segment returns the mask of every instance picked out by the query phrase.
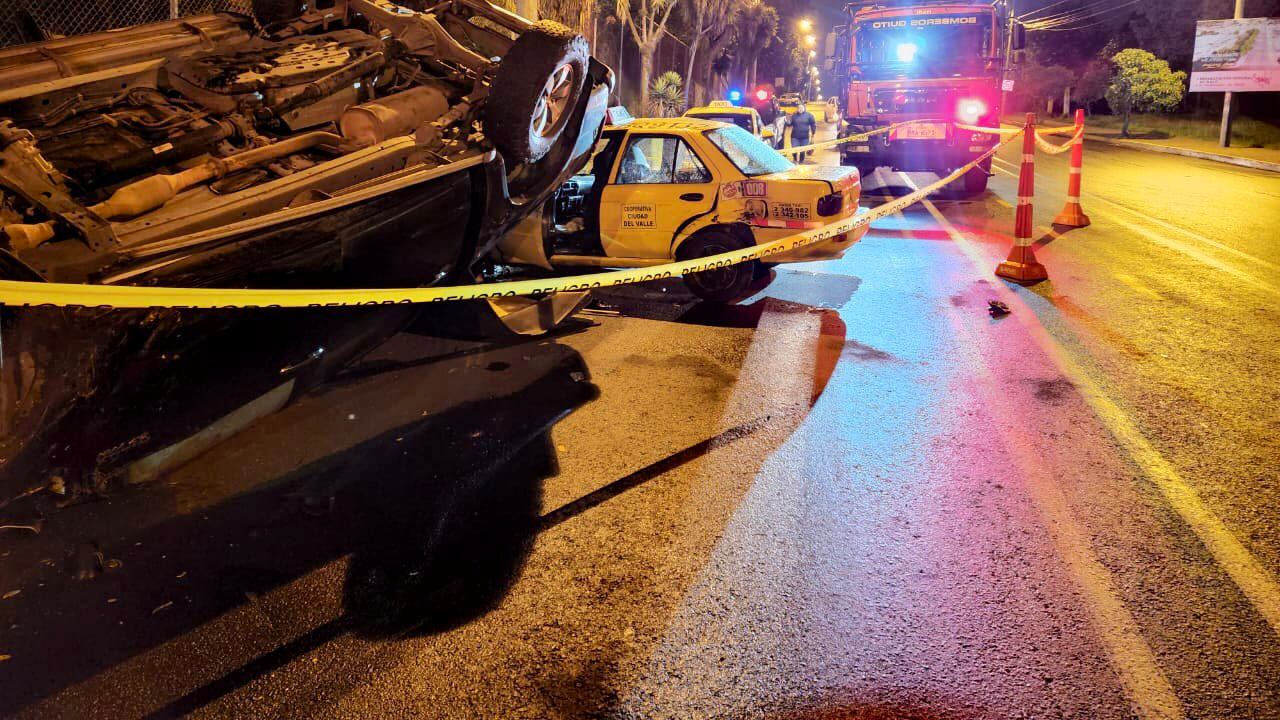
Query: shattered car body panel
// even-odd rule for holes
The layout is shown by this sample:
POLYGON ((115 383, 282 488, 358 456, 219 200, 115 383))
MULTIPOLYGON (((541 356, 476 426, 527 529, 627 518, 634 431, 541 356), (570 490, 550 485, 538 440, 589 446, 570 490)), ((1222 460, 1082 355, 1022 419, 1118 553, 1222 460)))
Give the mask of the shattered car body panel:
MULTIPOLYGON (((499 239, 583 165, 601 129, 613 73, 586 53, 585 41, 555 23, 532 23, 480 0, 461 0, 420 13, 381 0, 340 0, 260 31, 250 19, 224 13, 0 51, 0 264, 7 279, 105 284, 275 288, 400 287, 475 281, 499 239)), ((415 308, 397 307, 286 311, 269 309, 124 311, 82 308, 3 308, 0 312, 0 502, 37 487, 55 488, 72 495, 104 491, 134 463, 217 422, 258 397, 295 396, 413 321, 415 308)))

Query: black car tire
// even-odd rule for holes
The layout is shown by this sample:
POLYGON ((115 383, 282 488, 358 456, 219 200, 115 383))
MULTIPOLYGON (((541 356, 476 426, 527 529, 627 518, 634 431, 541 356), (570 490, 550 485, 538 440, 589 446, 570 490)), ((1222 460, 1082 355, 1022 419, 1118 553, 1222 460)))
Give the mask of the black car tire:
MULTIPOLYGON (((749 288, 756 277, 758 261, 753 260, 718 269, 684 275, 683 280, 691 292, 706 301, 731 305, 747 296, 749 288)), ((748 241, 724 229, 713 229, 702 232, 685 242, 677 252, 677 259, 682 261, 719 254, 752 246, 748 241)))
POLYGON ((252 0, 251 7, 253 15, 259 25, 265 28, 287 21, 295 19, 303 13, 304 0, 252 0))
POLYGON ((491 88, 483 119, 488 138, 502 153, 509 166, 535 162, 547 154, 569 124, 586 82, 589 53, 587 40, 567 27, 553 21, 539 21, 518 37, 501 62, 491 88), (549 98, 559 109, 559 115, 549 116, 546 109, 549 98))
MULTIPOLYGON (((945 187, 941 194, 945 198, 955 200, 965 200, 974 198, 982 194, 986 191, 988 183, 990 163, 989 159, 968 171, 962 176, 945 187)), ((940 176, 945 176, 949 172, 939 172, 940 176)))
POLYGON ((975 197, 982 194, 986 191, 990 174, 991 160, 987 159, 967 172, 963 177, 964 190, 967 197, 975 197))

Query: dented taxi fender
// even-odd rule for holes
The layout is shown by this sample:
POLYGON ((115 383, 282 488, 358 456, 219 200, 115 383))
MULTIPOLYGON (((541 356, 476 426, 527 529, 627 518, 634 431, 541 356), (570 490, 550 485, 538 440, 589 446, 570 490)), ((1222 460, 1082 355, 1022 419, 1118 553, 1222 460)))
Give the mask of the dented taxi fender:
MULTIPOLYGON (((721 182, 713 210, 686 223, 673 240, 671 256, 678 257, 680 246, 699 233, 711 228, 725 228, 736 233, 745 233, 757 244, 774 240, 782 236, 866 211, 859 206, 861 183, 857 168, 799 165, 790 170, 758 177, 721 182), (838 213, 826 216, 820 215, 819 204, 822 199, 833 195, 842 195, 842 205, 838 213)), ((838 258, 866 233, 865 227, 853 233, 773 258, 769 262, 799 262, 838 258)))

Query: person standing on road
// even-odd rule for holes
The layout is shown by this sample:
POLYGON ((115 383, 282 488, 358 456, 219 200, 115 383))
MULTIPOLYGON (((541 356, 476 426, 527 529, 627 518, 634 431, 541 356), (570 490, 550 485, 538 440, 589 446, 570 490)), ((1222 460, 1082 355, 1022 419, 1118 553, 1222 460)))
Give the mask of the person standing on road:
MULTIPOLYGON (((809 144, 812 136, 816 131, 816 118, 809 111, 806 103, 802 103, 798 111, 791 116, 790 123, 792 127, 791 136, 791 147, 797 147, 809 144)), ((807 151, 800 154, 797 161, 801 163, 805 163, 812 151, 807 151)))
POLYGON ((772 143, 774 148, 777 149, 784 147, 785 141, 785 131, 787 116, 780 107, 776 95, 770 99, 772 116, 769 121, 772 125, 774 136, 772 143))

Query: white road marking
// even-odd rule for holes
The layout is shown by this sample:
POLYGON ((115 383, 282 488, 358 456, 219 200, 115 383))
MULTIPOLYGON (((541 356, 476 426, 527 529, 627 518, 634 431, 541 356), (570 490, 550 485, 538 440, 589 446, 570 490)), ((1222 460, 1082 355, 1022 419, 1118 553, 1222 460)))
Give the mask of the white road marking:
MULTIPOLYGON (((1076 387, 1133 462, 1199 538, 1221 568, 1229 575, 1276 634, 1280 636, 1280 586, 1272 575, 1235 536, 1226 525, 1203 501, 1195 490, 1179 476, 1176 470, 1145 437, 1138 426, 1049 332, 1034 313, 1008 286, 994 285, 1005 301, 1019 304, 1028 311, 1012 313, 1076 387)), ((982 255, 976 247, 960 233, 926 200, 926 206, 974 264, 985 272, 990 259, 982 255)))
MULTIPOLYGON (((1086 601, 1098 633, 1129 697, 1143 718, 1183 718, 1184 712, 1181 703, 1140 630, 1135 619, 1120 597, 1110 573, 1094 552, 1088 533, 1076 520, 1055 480, 1038 461, 1033 443, 1018 423, 1008 418, 997 417, 1004 438, 1026 482, 1027 489, 1060 556, 1086 601)), ((927 199, 922 204, 975 267, 983 267, 986 259, 927 199)), ((999 384, 980 354, 974 358, 984 381, 993 387, 999 384)), ((980 341, 972 336, 963 323, 956 323, 957 332, 973 347, 980 347, 980 341)), ((1006 297, 1006 302, 1018 303, 1017 295, 1002 286, 993 286, 1006 297)), ((1050 361, 1058 361, 1054 353, 1047 353, 1050 361)))
POLYGON ((1146 285, 1129 275, 1117 272, 1112 272, 1112 276, 1136 292, 1158 300, 1163 299, 1163 296, 1146 285))
MULTIPOLYGON (((1268 293, 1280 296, 1280 288, 1257 278, 1206 253, 1202 250, 1185 243, 1174 240, 1128 220, 1115 211, 1103 210, 1099 212, 1114 222, 1154 243, 1175 251, 1199 261, 1206 265, 1229 275, 1251 286, 1268 293)), ((1011 177, 1016 177, 1015 173, 1009 171, 998 165, 993 164, 993 169, 1011 177)), ((1116 204, 1090 192, 1089 196, 1114 205, 1116 204)), ((1252 261, 1263 262, 1245 254, 1233 250, 1236 254, 1240 254, 1252 261)), ((1100 214, 1095 206, 1089 211, 1094 214, 1100 214)))

